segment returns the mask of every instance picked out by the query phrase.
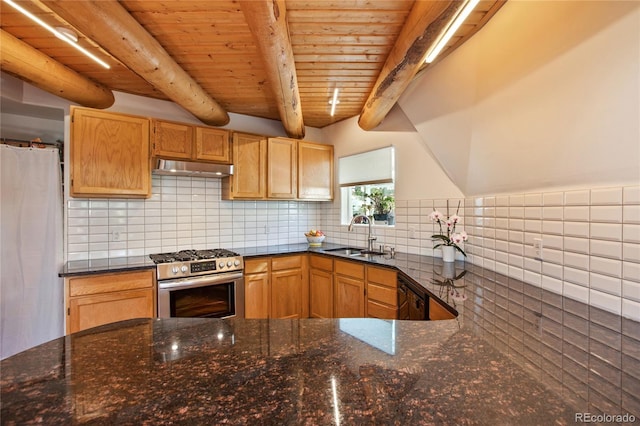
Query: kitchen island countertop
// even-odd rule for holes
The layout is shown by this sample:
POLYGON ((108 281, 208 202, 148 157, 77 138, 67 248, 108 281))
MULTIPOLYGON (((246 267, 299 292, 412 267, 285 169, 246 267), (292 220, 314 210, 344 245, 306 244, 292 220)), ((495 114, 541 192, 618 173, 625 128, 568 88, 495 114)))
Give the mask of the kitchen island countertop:
POLYGON ((571 423, 575 410, 560 399, 551 396, 546 388, 487 343, 468 331, 460 330, 456 321, 418 322, 366 319, 306 320, 174 319, 140 319, 107 325, 58 339, 2 361, 2 424, 23 424, 33 422, 48 424, 261 424, 288 425, 311 424, 536 424, 571 423))
MULTIPOLYGON (((141 319, 107 325, 57 339, 3 360, 0 366, 2 395, 0 400, 2 424, 41 422, 48 424, 279 424, 573 424, 579 417, 603 415, 640 421, 640 323, 472 264, 443 265, 440 259, 398 253, 395 258, 381 257, 367 263, 396 268, 457 309, 457 318, 443 321, 410 321, 366 319, 251 320, 235 319, 141 319), (453 284, 460 294, 452 295, 453 284)), ((245 257, 311 252, 322 254, 325 247, 309 249, 306 244, 240 251, 245 257)))

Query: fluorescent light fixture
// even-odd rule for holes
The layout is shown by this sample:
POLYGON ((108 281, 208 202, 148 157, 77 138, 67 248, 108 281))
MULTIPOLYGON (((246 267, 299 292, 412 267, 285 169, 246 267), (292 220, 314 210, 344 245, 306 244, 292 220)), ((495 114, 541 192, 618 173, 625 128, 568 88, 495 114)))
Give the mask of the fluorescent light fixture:
POLYGON ((425 60, 426 63, 430 63, 434 61, 437 56, 442 50, 461 25, 466 19, 474 8, 476 7, 480 0, 469 0, 445 32, 436 43, 435 47, 430 51, 425 60))
POLYGON ((64 32, 64 33, 49 25, 33 14, 16 3, 12 0, 4 0, 4 2, 8 4, 18 11, 50 32, 59 39, 64 41, 73 47, 105 68, 110 70, 110 65, 103 61, 83 47, 77 44, 77 38, 74 42, 73 38, 68 33, 64 32))
POLYGON ((338 99, 337 100, 339 88, 335 88, 334 91, 332 100, 331 100, 328 102, 331 104, 331 108, 330 115, 333 117, 335 114, 336 105, 340 103, 338 99))
POLYGON ((78 42, 78 38, 77 34, 73 31, 69 29, 62 27, 55 27, 54 29, 60 34, 64 37, 60 37, 57 33, 56 36, 64 41, 68 41, 65 39, 68 39, 76 43, 78 42))

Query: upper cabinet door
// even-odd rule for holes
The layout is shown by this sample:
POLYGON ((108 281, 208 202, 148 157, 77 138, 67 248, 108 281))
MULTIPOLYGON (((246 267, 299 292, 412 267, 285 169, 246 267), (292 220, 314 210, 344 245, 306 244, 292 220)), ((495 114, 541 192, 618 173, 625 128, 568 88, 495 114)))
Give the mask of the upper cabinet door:
POLYGON ((196 127, 195 131, 196 143, 196 150, 195 159, 220 163, 225 163, 229 164, 232 162, 230 144, 230 136, 229 131, 220 129, 201 127, 196 127))
POLYGON ((70 158, 71 162, 70 173, 71 180, 70 193, 72 197, 111 197, 138 198, 149 197, 151 193, 150 149, 149 138, 150 122, 145 118, 74 107, 71 112, 72 116, 70 158))
POLYGON ((240 133, 233 133, 233 149, 234 171, 233 175, 224 179, 222 185, 222 196, 226 199, 264 199, 266 196, 266 173, 267 141, 264 136, 240 133))
POLYGON ((297 140, 285 138, 269 138, 267 152, 267 197, 279 199, 295 199, 297 191, 297 140))
POLYGON ((182 160, 188 160, 192 158, 193 136, 193 126, 186 124, 157 120, 153 120, 154 127, 153 138, 153 155, 158 157, 182 160))
POLYGON ((300 141, 298 141, 298 198, 312 200, 333 200, 334 175, 334 157, 333 146, 329 145, 300 141))

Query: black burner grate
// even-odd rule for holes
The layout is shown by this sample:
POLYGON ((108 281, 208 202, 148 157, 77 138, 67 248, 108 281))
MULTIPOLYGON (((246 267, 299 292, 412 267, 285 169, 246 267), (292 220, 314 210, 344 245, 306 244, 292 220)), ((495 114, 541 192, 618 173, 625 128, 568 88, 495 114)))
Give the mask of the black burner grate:
POLYGON ((154 263, 158 264, 160 263, 183 262, 228 257, 236 257, 240 256, 239 254, 229 250, 223 249, 208 249, 204 250, 182 250, 177 252, 156 254, 151 254, 150 257, 154 263))

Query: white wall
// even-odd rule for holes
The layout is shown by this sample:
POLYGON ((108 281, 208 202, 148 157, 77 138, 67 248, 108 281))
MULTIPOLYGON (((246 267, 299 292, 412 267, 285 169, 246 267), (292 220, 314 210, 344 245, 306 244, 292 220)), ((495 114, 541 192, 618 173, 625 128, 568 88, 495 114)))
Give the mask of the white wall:
POLYGON ((341 157, 391 145, 395 146, 396 166, 396 198, 400 200, 430 198, 462 197, 462 193, 449 179, 402 111, 398 108, 394 107, 383 123, 375 131, 364 131, 357 124, 357 116, 326 127, 322 129, 323 139, 328 142, 333 144, 336 161, 341 157))
MULTIPOLYGON (((439 256, 430 239, 435 230, 426 217, 433 207, 444 211, 446 197, 455 206, 464 193, 464 216, 461 228, 469 233, 467 261, 503 274, 636 320, 640 319, 640 91, 640 2, 538 1, 510 0, 482 30, 456 51, 423 73, 406 91, 385 123, 371 133, 359 130, 356 118, 323 129, 326 139, 335 144, 337 157, 394 143, 401 150, 398 160, 396 228, 376 228, 377 241, 396 246, 397 251, 439 256), (543 239, 543 261, 535 258, 533 238, 543 239)), ((339 205, 324 217, 329 241, 362 246, 366 243, 365 228, 349 233, 340 225, 339 205)))
POLYGON ((482 30, 464 45, 417 79, 398 102, 401 107, 453 180, 466 196, 561 187, 566 188, 626 184, 636 184, 640 179, 640 3, 621 1, 509 1, 482 30))

